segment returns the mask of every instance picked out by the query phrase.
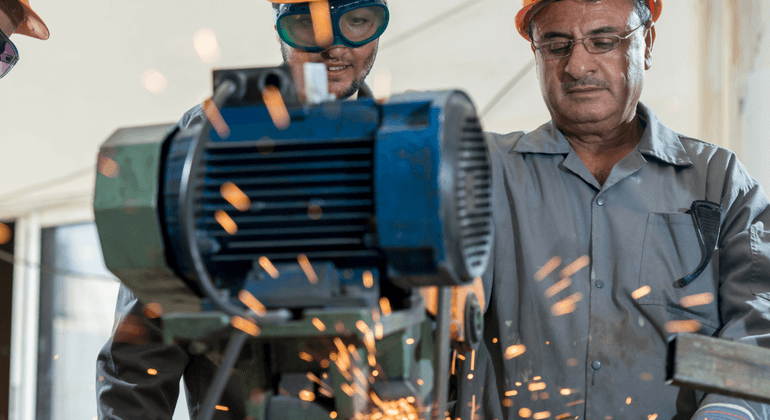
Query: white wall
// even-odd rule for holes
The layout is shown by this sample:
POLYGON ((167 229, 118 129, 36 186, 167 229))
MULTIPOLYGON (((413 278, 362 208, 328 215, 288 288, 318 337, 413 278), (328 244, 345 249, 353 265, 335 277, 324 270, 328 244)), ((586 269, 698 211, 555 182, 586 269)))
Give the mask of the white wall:
MULTIPOLYGON (((90 201, 96 153, 100 144, 118 127, 175 121, 183 112, 210 95, 210 72, 211 68, 276 65, 281 59, 272 27, 271 8, 265 0, 198 0, 182 2, 139 0, 128 2, 85 0, 72 2, 36 0, 32 4, 47 23, 53 35, 45 42, 14 35, 22 59, 14 70, 0 82, 3 129, 0 136, 0 218, 26 212, 27 208, 49 205, 54 201, 90 201), (221 51, 219 59, 210 63, 200 60, 193 46, 193 35, 203 27, 214 31, 221 51), (9 202, 7 194, 79 171, 84 170, 78 179, 9 202), (142 86, 142 74, 151 68, 166 76, 166 90, 154 95, 142 86)), ((518 2, 507 0, 479 0, 474 3, 460 0, 393 0, 391 25, 382 39, 382 47, 371 77, 387 71, 392 77, 392 91, 460 88, 469 92, 480 111, 533 56, 529 46, 516 32, 513 24, 518 2), (406 42, 388 46, 390 40, 463 3, 468 7, 447 20, 414 35, 406 42)), ((649 72, 642 100, 654 108, 662 120, 677 131, 701 138, 701 42, 700 16, 703 2, 696 0, 668 0, 658 25, 653 67, 649 72)), ((532 130, 550 118, 541 98, 534 71, 529 71, 517 86, 484 119, 485 128, 492 131, 532 130)))

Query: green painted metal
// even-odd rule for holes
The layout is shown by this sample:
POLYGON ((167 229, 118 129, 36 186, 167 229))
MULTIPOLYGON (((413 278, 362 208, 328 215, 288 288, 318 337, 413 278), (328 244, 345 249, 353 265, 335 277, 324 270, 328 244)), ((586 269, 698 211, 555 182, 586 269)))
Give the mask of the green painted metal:
POLYGON ((158 209, 161 155, 163 143, 174 124, 163 124, 153 126, 119 129, 109 137, 100 149, 94 201, 95 218, 106 266, 144 302, 149 303, 153 301, 161 304, 165 312, 187 312, 200 310, 200 300, 167 266, 164 255, 164 247, 158 209), (159 301, 158 296, 166 297, 159 301))

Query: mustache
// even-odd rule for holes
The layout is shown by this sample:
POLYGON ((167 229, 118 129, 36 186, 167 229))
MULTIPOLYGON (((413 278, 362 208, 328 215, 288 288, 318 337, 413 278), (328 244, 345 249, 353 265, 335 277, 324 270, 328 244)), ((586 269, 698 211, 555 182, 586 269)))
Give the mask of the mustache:
POLYGON ((585 78, 578 80, 566 83, 563 84, 563 91, 565 92, 577 86, 593 86, 601 88, 609 88, 608 84, 604 80, 600 80, 590 76, 586 76, 585 78))

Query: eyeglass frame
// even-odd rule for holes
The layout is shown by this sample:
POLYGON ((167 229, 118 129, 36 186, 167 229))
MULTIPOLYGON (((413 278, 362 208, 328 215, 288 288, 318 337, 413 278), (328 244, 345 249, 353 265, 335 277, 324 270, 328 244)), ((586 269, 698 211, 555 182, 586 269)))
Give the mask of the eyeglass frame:
MULTIPOLYGON (((343 1, 338 2, 330 1, 330 11, 333 16, 332 23, 332 30, 334 37, 332 45, 343 45, 350 48, 357 48, 367 44, 373 41, 381 36, 387 28, 390 16, 387 4, 382 0, 358 0, 345 4, 336 4, 343 1), (370 6, 380 7, 385 10, 384 20, 380 30, 373 36, 361 42, 353 42, 341 35, 341 31, 339 27, 339 18, 334 19, 334 16, 340 17, 346 13, 352 10, 370 6)), ((282 18, 293 15, 310 14, 309 6, 305 3, 294 3, 290 4, 282 4, 274 15, 274 21, 276 26, 276 30, 281 40, 291 47, 297 49, 312 53, 323 52, 326 48, 320 47, 306 47, 298 45, 285 35, 284 37, 284 31, 280 22, 282 18)))
POLYGON ((622 36, 615 34, 597 34, 582 38, 576 39, 568 39, 565 41, 554 41, 537 44, 533 41, 532 42, 533 49, 539 50, 545 59, 559 59, 569 57, 573 52, 575 44, 579 42, 583 44, 587 52, 591 54, 604 54, 619 48, 623 42, 633 35, 638 29, 646 25, 646 21, 635 28, 629 31, 626 35, 622 36), (610 49, 605 51, 601 51, 593 52, 586 42, 588 40, 602 37, 609 38, 617 38, 617 45, 610 49), (548 56, 542 52, 542 47, 546 45, 564 42, 569 43, 569 49, 566 54, 559 56, 548 56))
MULTIPOLYGON (((12 69, 19 61, 19 53, 18 49, 8 36, 4 34, 4 32, 0 29, 0 43, 4 42, 10 44, 10 45, 14 52, 15 56, 11 62, 6 62, 9 66, 4 72, 0 74, 0 78, 1 78, 8 74, 12 69)), ((5 50, 4 45, 1 53, 0 54, 5 54, 5 50)))

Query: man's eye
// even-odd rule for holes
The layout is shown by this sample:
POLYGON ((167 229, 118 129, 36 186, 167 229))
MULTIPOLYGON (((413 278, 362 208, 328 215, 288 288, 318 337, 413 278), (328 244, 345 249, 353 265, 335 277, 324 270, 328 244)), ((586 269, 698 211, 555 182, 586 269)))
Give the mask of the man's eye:
POLYGON ((300 16, 296 18, 296 23, 303 26, 312 26, 312 18, 309 16, 300 16))
POLYGON ((591 43, 595 48, 600 49, 612 49, 617 41, 614 37, 598 37, 594 38, 590 38, 591 43))
POLYGON ((553 42, 548 44, 547 47, 550 53, 557 54, 563 54, 569 51, 571 47, 571 43, 566 41, 562 42, 553 42))

